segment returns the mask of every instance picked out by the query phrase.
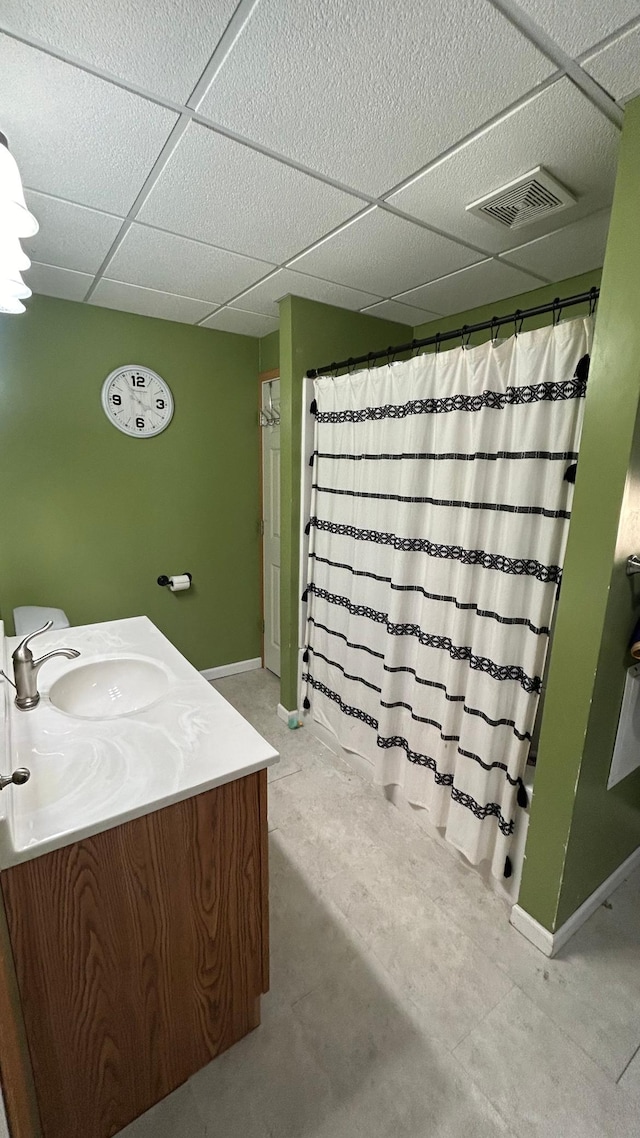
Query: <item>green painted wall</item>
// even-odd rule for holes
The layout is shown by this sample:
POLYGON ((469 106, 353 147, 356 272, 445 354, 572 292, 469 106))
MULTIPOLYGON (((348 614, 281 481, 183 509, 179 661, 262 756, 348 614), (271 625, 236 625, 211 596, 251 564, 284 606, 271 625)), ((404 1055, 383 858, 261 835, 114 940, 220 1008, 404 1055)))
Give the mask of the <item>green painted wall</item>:
POLYGON ((259 371, 262 372, 275 370, 279 368, 279 330, 275 331, 263 337, 259 341, 259 371))
MULTIPOLYGON (((448 331, 459 328, 467 324, 489 320, 494 316, 508 315, 517 310, 549 302, 555 298, 579 293, 600 284, 601 270, 597 269, 589 273, 574 277, 496 302, 422 324, 416 327, 413 334, 416 339, 433 335, 439 331, 448 331)), ((550 317, 548 315, 528 319, 524 326, 526 331, 549 324, 550 317)), ((470 341, 473 345, 485 342, 490 338, 492 332, 488 331, 473 334, 470 341)), ((583 315, 588 312, 588 304, 567 310, 566 317, 583 315)), ((460 341, 454 340, 442 345, 442 350, 459 347, 460 341)), ((508 324, 499 331, 500 336, 509 336, 513 329, 508 324)))
POLYGON ((405 340, 408 332, 407 326, 289 295, 280 304, 281 477, 281 702, 289 710, 298 706, 297 680, 298 622, 299 598, 300 460, 302 401, 302 380, 307 370, 331 361, 357 355, 405 340))
POLYGON ((146 613, 198 669, 260 655, 259 452, 256 401, 258 340, 36 295, 23 316, 0 317, 0 467, 2 487, 0 514, 0 610, 10 626, 14 605, 46 604, 65 608, 73 625, 146 613), (129 438, 109 424, 99 403, 102 381, 113 368, 132 361, 156 369, 170 384, 175 398, 175 417, 165 432, 149 441, 129 438), (156 584, 158 574, 191 570, 195 584, 189 593, 174 595, 156 584))
POLYGON ((639 588, 626 578, 624 565, 627 555, 640 549, 640 432, 637 415, 640 394, 640 227, 637 220, 640 195, 640 100, 635 100, 626 111, 586 403, 581 452, 550 672, 520 904, 547 928, 556 929, 640 843, 640 772, 635 772, 610 792, 606 787, 626 669, 630 662, 626 647, 640 598, 639 588))

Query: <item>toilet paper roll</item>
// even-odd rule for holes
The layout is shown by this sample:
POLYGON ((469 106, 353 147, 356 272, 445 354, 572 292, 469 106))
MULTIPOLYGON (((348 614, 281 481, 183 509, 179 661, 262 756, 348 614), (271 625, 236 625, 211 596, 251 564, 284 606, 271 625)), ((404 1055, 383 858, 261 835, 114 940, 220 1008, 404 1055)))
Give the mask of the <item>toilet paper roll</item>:
POLYGON ((189 575, 185 574, 169 576, 169 589, 173 592, 186 590, 190 588, 191 582, 189 575))

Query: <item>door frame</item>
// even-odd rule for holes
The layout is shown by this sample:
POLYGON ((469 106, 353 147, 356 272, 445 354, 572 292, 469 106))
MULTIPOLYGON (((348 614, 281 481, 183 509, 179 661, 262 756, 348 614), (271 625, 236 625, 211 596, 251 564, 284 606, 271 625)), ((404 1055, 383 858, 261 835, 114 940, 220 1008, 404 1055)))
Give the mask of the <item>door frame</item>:
POLYGON ((263 474, 264 468, 264 460, 263 429, 260 423, 260 415, 262 408, 262 385, 266 382, 280 378, 280 369, 276 369, 260 372, 258 376, 258 410, 259 440, 259 491, 260 513, 258 523, 260 567, 260 602, 261 624, 261 654, 262 668, 264 668, 265 655, 264 651, 265 635, 264 574, 264 525, 263 510, 264 478, 263 474))

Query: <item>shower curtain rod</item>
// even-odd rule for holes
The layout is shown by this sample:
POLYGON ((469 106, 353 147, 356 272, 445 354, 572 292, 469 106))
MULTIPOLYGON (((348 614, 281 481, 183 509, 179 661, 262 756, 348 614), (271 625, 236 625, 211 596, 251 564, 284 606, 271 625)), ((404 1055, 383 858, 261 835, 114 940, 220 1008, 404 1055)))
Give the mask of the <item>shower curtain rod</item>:
POLYGON ((371 352, 365 355, 351 358, 308 370, 306 374, 308 378, 313 378, 346 368, 350 370, 357 364, 369 364, 376 360, 432 345, 439 345, 448 340, 469 336, 475 332, 489 329, 494 330, 505 324, 514 323, 518 332, 524 319, 551 312, 559 315, 562 309, 583 303, 589 302, 592 313, 600 292, 599 288, 594 286, 590 290, 563 298, 556 297, 552 302, 517 310, 509 315, 493 317, 489 320, 482 321, 420 339, 415 339, 406 343, 371 352))

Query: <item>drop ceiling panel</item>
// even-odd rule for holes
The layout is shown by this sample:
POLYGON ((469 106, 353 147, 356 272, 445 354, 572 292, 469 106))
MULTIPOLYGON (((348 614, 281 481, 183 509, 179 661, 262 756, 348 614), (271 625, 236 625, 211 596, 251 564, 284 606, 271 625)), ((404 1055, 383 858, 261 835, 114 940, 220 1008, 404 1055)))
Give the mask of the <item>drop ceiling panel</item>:
POLYGON ((431 319, 436 319, 439 314, 406 304, 396 300, 384 300, 363 310, 365 314, 405 324, 413 327, 431 319))
POLYGON ((0 100, 2 126, 21 171, 23 183, 31 188, 113 213, 127 213, 177 118, 176 114, 0 34, 0 100))
POLYGON ((640 90, 640 28, 636 28, 615 40, 607 47, 588 58, 583 64, 585 70, 618 101, 623 102, 640 90))
POLYGON ((488 260, 411 291, 400 298, 404 302, 428 307, 444 315, 455 314, 539 287, 540 281, 519 269, 513 268, 495 260, 488 260))
POLYGON ((222 304, 268 273, 275 266, 175 235, 134 223, 128 231, 106 270, 109 278, 150 288, 156 290, 222 304))
POLYGON ((609 211, 605 210, 579 221, 560 230, 510 251, 508 255, 510 262, 555 281, 571 276, 578 275, 600 267, 603 263, 610 216, 609 211))
POLYGON ((139 214, 140 220, 231 250, 279 264, 361 209, 361 202, 353 197, 197 124, 191 123, 139 214))
POLYGON ((122 219, 66 201, 28 190, 25 196, 30 209, 39 222, 39 232, 33 237, 23 240, 23 246, 30 258, 47 264, 94 274, 99 268, 122 224, 122 219))
POLYGON ((379 196, 550 74, 554 66, 485 0, 395 0, 392 6, 373 0, 322 0, 262 0, 199 108, 211 119, 351 186, 379 196))
POLYGON ((272 317, 251 312, 242 311, 238 309, 224 308, 203 322, 202 326, 209 328, 251 336, 261 337, 277 329, 279 325, 278 320, 272 317))
POLYGON ((404 189, 391 196, 390 201, 403 210, 493 253, 504 251, 559 227, 559 217, 568 223, 611 203, 620 133, 567 79, 562 79, 531 98, 528 102, 426 172, 404 189), (540 164, 579 198, 576 205, 520 230, 510 231, 465 211, 466 205, 512 181, 540 164))
POLYGON ((279 317, 278 300, 289 294, 356 311, 378 299, 375 295, 345 287, 345 286, 286 269, 281 269, 266 280, 258 284, 230 304, 232 308, 238 307, 247 311, 265 314, 277 318, 279 317))
POLYGON ((36 38, 48 46, 108 72, 133 84, 176 101, 186 102, 233 13, 237 0, 191 0, 176 7, 175 0, 98 0, 3 0, 1 18, 3 29, 21 36, 36 38))
POLYGON ((33 292, 69 300, 82 301, 87 293, 93 279, 93 275, 45 264, 32 262, 31 268, 24 273, 24 279, 33 292))
POLYGON ((203 301, 153 290, 106 278, 99 281, 89 303, 132 313, 185 323, 194 324, 212 311, 212 305, 203 301))
POLYGON ((614 32, 629 20, 640 15, 640 0, 579 0, 579 4, 572 4, 564 0, 518 0, 519 6, 554 39, 567 54, 576 56, 614 32))
POLYGON ((296 269, 353 287, 374 292, 380 297, 388 297, 482 259, 482 255, 421 227, 376 207, 294 262, 296 269))

